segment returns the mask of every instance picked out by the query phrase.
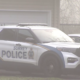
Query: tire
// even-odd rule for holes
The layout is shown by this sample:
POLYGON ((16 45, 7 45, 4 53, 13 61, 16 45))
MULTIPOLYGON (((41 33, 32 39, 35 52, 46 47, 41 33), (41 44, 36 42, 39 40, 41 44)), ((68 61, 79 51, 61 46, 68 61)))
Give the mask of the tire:
POLYGON ((43 61, 42 68, 44 75, 48 77, 60 77, 61 73, 60 75, 60 69, 58 60, 53 56, 47 56, 43 61))

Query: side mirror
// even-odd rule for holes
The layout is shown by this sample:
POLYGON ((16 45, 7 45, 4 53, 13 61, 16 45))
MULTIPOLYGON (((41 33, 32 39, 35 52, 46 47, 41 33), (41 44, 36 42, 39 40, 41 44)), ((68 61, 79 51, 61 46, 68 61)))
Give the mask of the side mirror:
POLYGON ((29 37, 25 39, 27 40, 25 41, 29 42, 36 43, 36 42, 33 38, 29 37))

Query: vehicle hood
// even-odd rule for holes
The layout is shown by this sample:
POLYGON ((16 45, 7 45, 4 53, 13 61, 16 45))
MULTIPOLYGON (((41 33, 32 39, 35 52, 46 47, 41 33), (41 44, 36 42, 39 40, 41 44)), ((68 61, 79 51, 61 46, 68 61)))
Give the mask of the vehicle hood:
POLYGON ((51 42, 49 43, 42 43, 42 45, 46 46, 55 47, 53 48, 59 47, 72 48, 80 48, 80 43, 70 42, 51 42))
POLYGON ((80 57, 80 43, 70 42, 52 42, 48 43, 42 43, 42 47, 43 46, 50 50, 54 51, 67 52, 72 53, 79 57, 80 57))

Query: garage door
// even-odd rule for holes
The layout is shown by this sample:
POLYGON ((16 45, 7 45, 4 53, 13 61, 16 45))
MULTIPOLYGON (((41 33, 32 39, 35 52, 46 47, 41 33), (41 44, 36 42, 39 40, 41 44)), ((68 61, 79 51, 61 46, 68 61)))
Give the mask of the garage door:
POLYGON ((51 25, 51 16, 50 11, 7 11, 3 10, 5 11, 0 11, 0 24, 11 24, 24 23, 46 23, 47 25, 51 25))

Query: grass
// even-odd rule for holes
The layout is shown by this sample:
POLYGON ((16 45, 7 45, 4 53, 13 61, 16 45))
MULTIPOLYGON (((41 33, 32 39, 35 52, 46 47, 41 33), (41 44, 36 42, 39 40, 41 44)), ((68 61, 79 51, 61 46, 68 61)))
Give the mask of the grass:
POLYGON ((9 76, 11 77, 5 76, 0 76, 0 80, 61 80, 63 79, 55 78, 45 78, 33 77, 17 77, 9 76))

